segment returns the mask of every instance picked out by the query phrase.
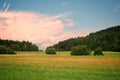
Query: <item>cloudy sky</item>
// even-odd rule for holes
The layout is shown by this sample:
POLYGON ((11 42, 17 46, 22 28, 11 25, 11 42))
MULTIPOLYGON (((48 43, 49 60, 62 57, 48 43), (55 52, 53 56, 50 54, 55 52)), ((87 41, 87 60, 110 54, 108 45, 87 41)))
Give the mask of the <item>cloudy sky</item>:
POLYGON ((9 39, 23 41, 23 40, 32 42, 38 45, 40 49, 44 49, 48 46, 52 45, 58 42, 59 41, 74 37, 83 36, 88 35, 89 33, 98 31, 102 29, 105 29, 112 26, 116 25, 120 25, 120 0, 0 0, 0 38, 3 39, 9 39))

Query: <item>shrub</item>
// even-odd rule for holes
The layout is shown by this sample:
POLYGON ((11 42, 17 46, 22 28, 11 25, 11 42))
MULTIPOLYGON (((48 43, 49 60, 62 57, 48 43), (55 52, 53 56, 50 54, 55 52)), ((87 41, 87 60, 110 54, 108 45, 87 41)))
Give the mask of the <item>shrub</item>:
POLYGON ((47 48, 46 50, 46 54, 56 54, 56 52, 55 48, 47 48))
POLYGON ((90 53, 86 46, 79 46, 81 45, 73 47, 72 46, 72 50, 71 55, 89 55, 90 53))
POLYGON ((94 56, 104 55, 102 51, 102 48, 98 47, 100 48, 95 49, 94 52, 94 56))
POLYGON ((15 54, 15 52, 11 50, 10 49, 5 47, 6 46, 0 46, 0 54, 15 54))

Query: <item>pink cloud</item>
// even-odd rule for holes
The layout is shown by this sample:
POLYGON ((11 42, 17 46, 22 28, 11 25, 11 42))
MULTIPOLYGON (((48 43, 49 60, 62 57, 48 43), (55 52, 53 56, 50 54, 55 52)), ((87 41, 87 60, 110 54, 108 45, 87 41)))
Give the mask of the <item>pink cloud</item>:
POLYGON ((75 25, 72 19, 67 18, 67 19, 64 18, 68 15, 68 13, 56 15, 50 16, 43 14, 34 13, 30 12, 14 12, 16 11, 12 12, 0 13, 0 37, 1 39, 5 39, 20 40, 20 41, 27 40, 37 44, 41 47, 44 48, 48 46, 52 45, 58 42, 59 41, 67 39, 73 37, 81 36, 86 35, 89 33, 89 30, 78 30, 64 31, 64 28, 67 26, 71 26, 75 25), (64 19, 65 21, 66 19, 66 24, 64 24, 64 19))

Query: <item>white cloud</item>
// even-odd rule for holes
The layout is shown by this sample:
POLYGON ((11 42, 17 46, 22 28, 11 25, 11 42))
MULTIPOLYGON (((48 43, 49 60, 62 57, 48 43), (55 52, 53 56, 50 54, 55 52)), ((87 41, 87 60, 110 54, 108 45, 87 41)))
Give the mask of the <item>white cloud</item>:
POLYGON ((3 8, 5 8, 7 4, 8 3, 4 3, 3 6, 3 8))
POLYGON ((7 12, 10 6, 10 3, 6 3, 6 1, 3 5, 2 13, 3 12, 7 12))
POLYGON ((10 6, 10 2, 9 4, 7 4, 3 12, 7 12, 10 6))
POLYGON ((64 20, 63 19, 65 26, 69 26, 67 27, 75 25, 72 19, 66 18, 64 20))
POLYGON ((64 31, 64 29, 66 26, 70 26, 74 25, 74 23, 72 19, 66 17, 68 14, 65 13, 57 15, 49 16, 44 14, 40 14, 29 12, 25 12, 19 11, 21 12, 17 12, 13 11, 15 12, 10 12, 2 13, 1 11, 0 16, 0 38, 4 39, 21 40, 19 41, 26 40, 27 40, 37 44, 40 48, 44 48, 48 46, 52 45, 58 42, 59 41, 67 39, 73 37, 87 35, 89 32, 90 31, 85 29, 81 30, 78 30, 64 31), (66 20, 66 24, 64 24, 64 19, 66 20))

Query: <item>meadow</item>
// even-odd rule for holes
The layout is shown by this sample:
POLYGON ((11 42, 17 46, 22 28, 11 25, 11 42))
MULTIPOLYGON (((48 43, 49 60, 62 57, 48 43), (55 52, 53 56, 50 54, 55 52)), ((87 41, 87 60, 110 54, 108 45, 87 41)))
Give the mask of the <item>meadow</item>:
POLYGON ((12 55, 4 54, 6 55, 0 54, 0 80, 120 80, 120 52, 104 52, 104 56, 93 56, 92 54, 89 56, 71 56, 69 51, 63 52, 63 51, 61 52, 57 52, 57 54, 55 55, 48 55, 43 52, 15 52, 18 53, 14 55, 10 54, 12 55))

